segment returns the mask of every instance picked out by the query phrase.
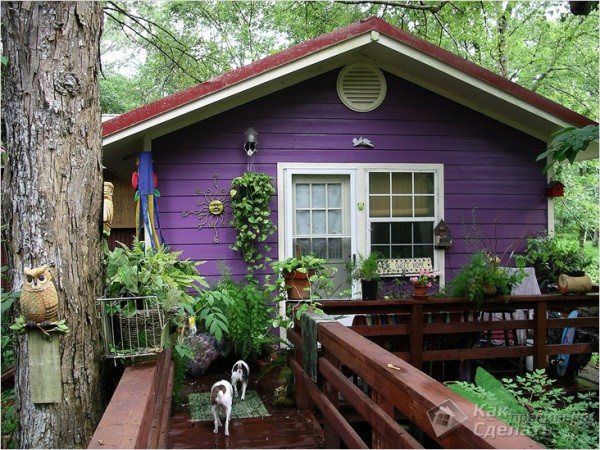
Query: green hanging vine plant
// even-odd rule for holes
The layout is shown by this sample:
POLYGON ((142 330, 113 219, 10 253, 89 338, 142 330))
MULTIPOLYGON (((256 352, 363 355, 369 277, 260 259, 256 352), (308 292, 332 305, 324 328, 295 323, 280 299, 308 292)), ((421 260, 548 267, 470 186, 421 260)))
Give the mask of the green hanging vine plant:
POLYGON ((276 227, 270 218, 271 212, 270 203, 276 191, 273 178, 264 173, 248 172, 232 180, 231 203, 233 210, 233 226, 237 233, 235 242, 232 247, 233 250, 240 251, 244 260, 248 266, 248 270, 251 274, 258 270, 264 269, 269 259, 266 255, 272 248, 266 242, 269 236, 274 234, 276 227))

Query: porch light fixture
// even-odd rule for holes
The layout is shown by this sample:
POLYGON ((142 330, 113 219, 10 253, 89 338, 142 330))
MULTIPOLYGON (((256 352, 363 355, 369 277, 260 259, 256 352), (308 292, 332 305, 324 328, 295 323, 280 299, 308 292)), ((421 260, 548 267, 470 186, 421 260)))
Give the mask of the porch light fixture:
POLYGON ((244 150, 245 150, 248 157, 252 157, 257 150, 258 138, 258 133, 254 128, 250 127, 245 132, 244 150))

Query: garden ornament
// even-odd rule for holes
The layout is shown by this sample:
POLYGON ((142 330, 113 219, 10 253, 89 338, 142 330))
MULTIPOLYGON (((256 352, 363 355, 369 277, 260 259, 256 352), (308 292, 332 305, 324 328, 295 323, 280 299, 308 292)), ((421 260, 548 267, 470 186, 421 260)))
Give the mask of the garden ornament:
POLYGON ((48 322, 56 322, 58 318, 58 297, 56 289, 52 281, 52 276, 47 265, 31 269, 29 268, 24 268, 25 278, 20 299, 20 303, 22 312, 28 322, 33 322, 37 324, 48 322))
POLYGON ((147 230, 153 247, 158 248, 164 241, 161 232, 157 233, 157 226, 160 231, 160 222, 156 198, 160 196, 160 192, 156 189, 157 183, 157 178, 153 171, 152 156, 152 152, 141 152, 137 160, 138 168, 132 177, 132 186, 136 191, 134 199, 136 200, 136 238, 139 238, 142 226, 147 230))

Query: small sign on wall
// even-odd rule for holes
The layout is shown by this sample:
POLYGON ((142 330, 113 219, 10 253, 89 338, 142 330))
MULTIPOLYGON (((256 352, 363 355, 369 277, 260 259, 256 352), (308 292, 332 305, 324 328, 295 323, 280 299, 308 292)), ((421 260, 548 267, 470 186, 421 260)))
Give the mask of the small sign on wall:
POLYGON ((378 270, 379 274, 384 276, 416 274, 423 270, 431 271, 433 269, 431 258, 400 258, 398 259, 384 259, 378 261, 378 270))

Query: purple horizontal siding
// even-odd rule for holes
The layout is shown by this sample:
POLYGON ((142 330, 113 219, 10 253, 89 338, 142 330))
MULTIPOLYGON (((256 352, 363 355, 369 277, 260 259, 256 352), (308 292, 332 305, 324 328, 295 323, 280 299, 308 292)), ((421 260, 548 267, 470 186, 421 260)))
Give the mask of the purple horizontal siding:
MULTIPOLYGON (((446 252, 447 275, 451 277, 472 251, 473 243, 465 239, 464 232, 472 223, 474 214, 481 233, 494 237, 500 253, 515 246, 521 250, 527 237, 547 228, 545 186, 545 176, 540 173, 543 164, 535 162, 535 156, 543 150, 544 143, 472 110, 387 73, 388 92, 382 106, 369 113, 354 112, 344 106, 337 96, 335 85, 338 71, 334 71, 241 106, 153 141, 155 168, 159 180, 161 221, 166 240, 175 248, 183 250, 184 257, 208 262, 200 267, 201 275, 218 277, 218 261, 225 262, 236 276, 245 275, 245 265, 230 247, 236 236, 230 224, 217 223, 219 242, 213 243, 214 231, 208 227, 198 230, 199 220, 194 216, 182 217, 181 211, 198 209, 195 201, 205 201, 195 190, 215 192, 213 174, 218 173, 217 187, 229 192, 231 180, 246 170, 247 159, 242 149, 244 131, 252 125, 259 133, 258 151, 254 158, 255 169, 276 177, 276 162, 353 163, 432 163, 444 165, 445 219, 454 237, 454 246, 446 252), (366 136, 376 145, 374 149, 353 148, 352 138, 366 136)), ((277 257, 276 234, 268 240, 274 245, 270 256, 277 257)), ((273 221, 277 222, 277 201, 273 199, 273 221)))

